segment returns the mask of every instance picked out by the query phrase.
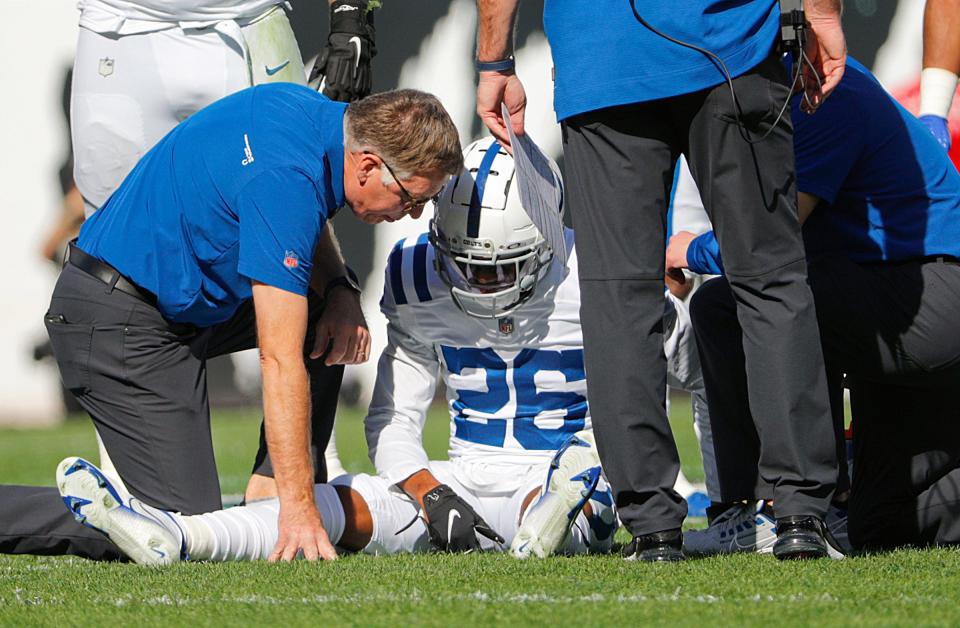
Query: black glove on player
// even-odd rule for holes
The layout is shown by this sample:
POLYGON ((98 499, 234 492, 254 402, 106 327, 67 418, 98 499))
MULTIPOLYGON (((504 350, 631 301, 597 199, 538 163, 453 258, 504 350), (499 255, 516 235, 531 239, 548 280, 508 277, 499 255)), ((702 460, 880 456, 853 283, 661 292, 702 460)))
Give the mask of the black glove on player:
POLYGON ((368 0, 338 0, 330 6, 330 32, 327 46, 323 48, 318 56, 310 75, 309 84, 333 100, 351 102, 369 95, 372 81, 371 60, 376 54, 373 11, 368 9, 368 0))
POLYGON ((493 541, 503 544, 505 540, 491 528, 473 509, 447 485, 441 484, 424 495, 423 502, 431 544, 440 551, 465 552, 481 549, 476 535, 479 534, 493 541))

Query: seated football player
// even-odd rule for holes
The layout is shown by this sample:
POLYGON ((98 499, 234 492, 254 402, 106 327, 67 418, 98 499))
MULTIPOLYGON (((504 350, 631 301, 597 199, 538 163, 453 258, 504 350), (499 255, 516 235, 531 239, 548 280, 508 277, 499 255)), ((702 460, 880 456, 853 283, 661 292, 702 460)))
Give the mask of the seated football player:
MULTIPOLYGON (((849 495, 835 495, 835 506, 847 506, 848 518, 836 507, 825 513, 829 532, 849 530, 849 544, 855 549, 880 549, 908 545, 960 545, 960 424, 956 419, 956 392, 960 374, 960 174, 922 123, 896 103, 864 66, 849 58, 845 74, 834 92, 811 116, 800 112, 797 102, 792 103, 799 211, 835 423, 838 458, 843 459, 844 380, 850 391, 853 439, 852 482, 846 478, 846 465, 840 465, 838 487, 848 484, 849 495)), ((685 534, 685 550, 707 553, 750 550, 769 551, 785 518, 762 499, 770 497, 768 479, 757 475, 758 443, 745 392, 741 335, 727 278, 706 282, 693 298, 691 312, 701 355, 719 472, 720 502, 731 507, 705 530, 685 534)), ((667 250, 667 267, 720 274, 724 270, 712 232, 701 236, 676 234, 667 250)), ((824 530, 823 521, 808 519, 790 522, 799 530, 824 530)), ((809 542, 811 555, 825 551, 836 558, 843 539, 827 549, 809 542)))
MULTIPOLYGON (((465 170, 442 190, 429 233, 397 243, 388 260, 382 308, 388 320, 388 345, 380 359, 374 395, 365 424, 369 453, 378 474, 347 475, 316 487, 316 502, 331 541, 341 549, 376 554, 430 551, 510 550, 517 558, 554 554, 609 551, 618 524, 611 493, 603 478, 591 428, 584 373, 577 264, 572 230, 565 230, 568 264, 563 266, 522 207, 512 157, 491 138, 472 143, 465 152, 465 170), (424 449, 421 434, 440 380, 445 386, 451 419, 449 461, 430 461, 424 449)), ((119 492, 91 463, 72 457, 60 463, 57 482, 65 501, 79 520, 105 533, 135 561, 161 565, 188 556, 194 560, 290 559, 294 556, 269 556, 277 537, 278 503, 274 499, 192 517, 161 511, 119 492)), ((666 294, 664 324, 667 357, 695 350, 685 305, 666 294)))

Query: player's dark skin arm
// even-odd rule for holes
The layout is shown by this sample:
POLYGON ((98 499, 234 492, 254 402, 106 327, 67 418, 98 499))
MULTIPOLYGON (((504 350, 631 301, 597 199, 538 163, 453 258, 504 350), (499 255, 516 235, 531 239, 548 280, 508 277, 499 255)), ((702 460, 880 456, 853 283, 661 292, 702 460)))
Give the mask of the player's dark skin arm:
POLYGON ((413 499, 415 499, 422 509, 424 506, 423 501, 424 495, 441 484, 428 470, 423 469, 416 472, 404 480, 397 483, 397 486, 413 499))
POLYGON ((960 74, 960 20, 960 0, 927 0, 924 16, 923 49, 923 68, 941 68, 956 74, 960 74))

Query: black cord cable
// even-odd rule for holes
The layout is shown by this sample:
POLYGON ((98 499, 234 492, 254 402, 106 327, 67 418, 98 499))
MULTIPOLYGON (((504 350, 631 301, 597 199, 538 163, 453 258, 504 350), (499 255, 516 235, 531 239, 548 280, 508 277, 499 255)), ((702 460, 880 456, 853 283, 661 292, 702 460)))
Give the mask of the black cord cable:
POLYGON ((750 144, 757 144, 767 139, 780 122, 789 105, 801 74, 803 61, 809 62, 801 47, 800 57, 797 61, 794 76, 786 99, 771 127, 761 136, 756 140, 749 138, 749 132, 742 123, 741 115, 742 111, 734 89, 733 80, 724 61, 716 54, 709 50, 678 39, 664 33, 653 26, 642 17, 635 6, 635 0, 628 0, 632 11, 637 21, 653 33, 677 45, 699 52, 718 65, 727 83, 735 110, 735 116, 739 132, 744 140, 750 144))

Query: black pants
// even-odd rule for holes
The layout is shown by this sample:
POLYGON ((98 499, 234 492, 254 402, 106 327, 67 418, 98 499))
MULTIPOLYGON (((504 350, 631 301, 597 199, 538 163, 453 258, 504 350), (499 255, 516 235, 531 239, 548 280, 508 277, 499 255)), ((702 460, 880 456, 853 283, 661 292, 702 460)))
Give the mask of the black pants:
MULTIPOLYGON (((151 505, 186 514, 204 513, 223 507, 211 436, 206 379, 206 359, 257 347, 253 301, 245 302, 230 320, 208 328, 171 324, 156 309, 136 297, 114 289, 72 265, 67 265, 59 277, 45 321, 64 384, 91 416, 113 463, 131 493, 151 505)), ((0 553, 74 553, 98 558, 111 556, 99 535, 74 522, 55 489, 43 487, 0 487, 0 553)), ((315 482, 325 482, 324 453, 332 428, 343 369, 306 358, 313 346, 315 326, 323 309, 322 298, 309 294, 309 323, 304 352, 311 385, 312 443, 315 482)), ((261 443, 252 471, 272 478, 272 467, 261 428, 261 443)))
MULTIPOLYGON (((960 415, 954 398, 960 382, 960 265, 936 262, 916 262, 889 264, 858 264, 840 257, 811 262, 809 278, 815 301, 831 393, 837 448, 842 450, 843 395, 842 380, 844 373, 851 392, 854 438, 853 476, 849 506, 849 536, 855 548, 881 548, 907 544, 960 543, 960 415)), ((707 282, 693 298, 691 312, 701 354, 711 418, 722 500, 772 498, 772 487, 758 474, 759 440, 745 401, 743 355, 736 353, 740 331, 729 286, 723 278, 707 282)), ((840 486, 845 485, 845 465, 841 465, 840 486)))
MULTIPOLYGON (((791 123, 787 114, 764 142, 752 146, 742 139, 726 84, 697 93, 586 113, 564 121, 563 133, 568 195, 577 235, 588 395, 600 453, 624 523, 635 535, 679 527, 687 511, 682 499, 672 488, 679 468, 677 452, 665 412, 665 364, 661 331, 666 210, 676 159, 684 153, 717 233, 744 329, 743 344, 749 376, 749 403, 764 439, 761 460, 762 473, 773 483, 784 508, 795 514, 824 514, 833 492, 837 461, 833 449, 825 378, 797 216, 791 123)), ((734 81, 744 123, 753 138, 769 129, 787 97, 786 74, 775 53, 762 63, 734 81)))

